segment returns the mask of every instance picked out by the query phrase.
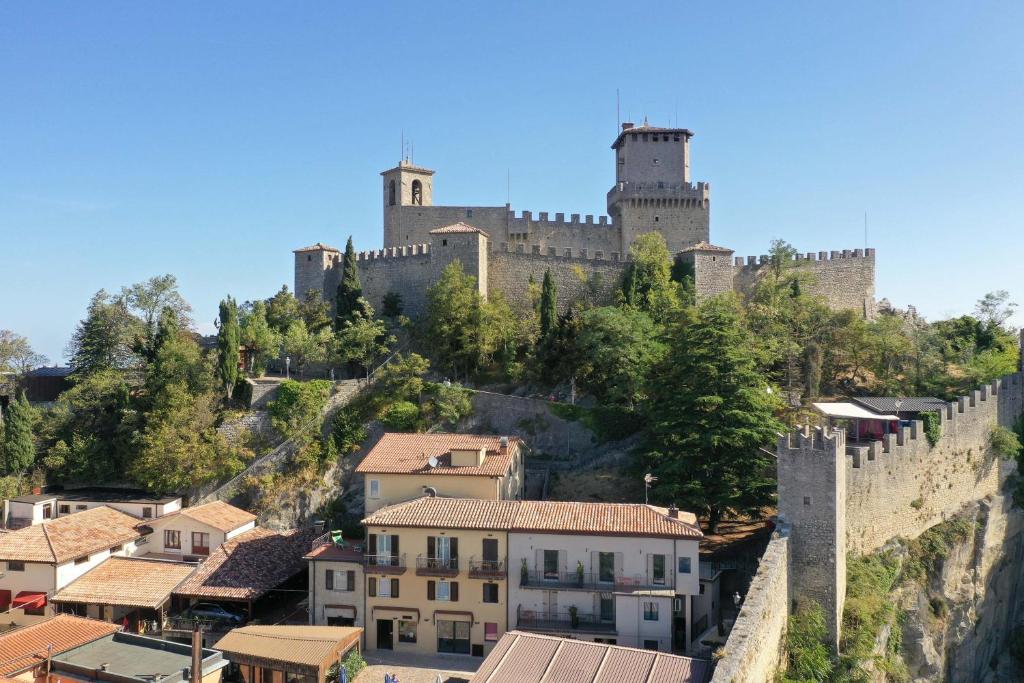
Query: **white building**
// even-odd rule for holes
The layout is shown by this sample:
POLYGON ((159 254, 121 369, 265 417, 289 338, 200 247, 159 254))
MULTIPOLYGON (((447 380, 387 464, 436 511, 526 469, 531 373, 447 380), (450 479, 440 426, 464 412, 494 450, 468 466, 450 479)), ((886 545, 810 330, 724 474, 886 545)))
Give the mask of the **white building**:
POLYGON ((156 496, 137 490, 96 487, 52 491, 45 493, 39 491, 5 500, 2 521, 3 528, 16 529, 102 506, 107 506, 141 519, 151 519, 175 512, 182 508, 182 499, 178 496, 156 496))
POLYGON ((183 508, 176 512, 154 519, 146 524, 152 531, 147 552, 171 559, 199 560, 210 555, 211 550, 220 547, 224 542, 256 527, 256 515, 218 500, 206 504, 183 508))

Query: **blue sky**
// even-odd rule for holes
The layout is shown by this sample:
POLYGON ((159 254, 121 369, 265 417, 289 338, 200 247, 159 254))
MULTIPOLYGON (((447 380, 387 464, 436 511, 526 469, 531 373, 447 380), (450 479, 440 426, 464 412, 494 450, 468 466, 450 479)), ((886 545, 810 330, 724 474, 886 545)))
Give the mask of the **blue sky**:
POLYGON ((763 253, 770 239, 783 236, 804 252, 862 247, 864 212, 868 212, 870 245, 878 249, 877 294, 935 318, 969 311, 984 292, 1004 288, 1024 304, 1024 51, 1021 46, 1024 5, 1018 2, 727 3, 228 3, 0 3, 0 245, 4 276, 0 291, 0 326, 27 335, 38 349, 57 361, 91 294, 168 272, 176 274, 203 330, 210 330, 218 300, 230 292, 241 300, 267 296, 292 279, 292 249, 320 240, 340 247, 350 233, 361 250, 380 246, 381 213, 378 172, 398 162, 402 131, 415 145, 415 161, 436 169, 434 203, 504 204, 508 173, 514 209, 601 215, 613 175, 616 87, 621 91, 622 117, 694 129, 692 177, 712 184, 712 239, 742 255, 763 253))

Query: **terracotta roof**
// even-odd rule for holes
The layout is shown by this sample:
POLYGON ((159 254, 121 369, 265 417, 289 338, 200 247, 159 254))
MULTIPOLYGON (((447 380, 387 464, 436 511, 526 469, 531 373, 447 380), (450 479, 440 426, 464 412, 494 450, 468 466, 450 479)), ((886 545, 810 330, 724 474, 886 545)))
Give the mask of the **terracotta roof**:
POLYGON ((435 497, 422 497, 410 501, 382 508, 362 520, 366 526, 465 529, 483 529, 525 532, 636 536, 699 539, 703 537, 693 513, 679 512, 677 518, 670 518, 667 509, 643 504, 624 504, 581 502, 485 500, 435 497))
POLYGON ((693 245, 682 250, 680 252, 705 251, 724 253, 734 253, 734 250, 711 244, 706 241, 701 241, 693 245))
POLYGON ((169 598, 172 590, 194 571, 196 566, 192 564, 141 558, 112 557, 56 593, 51 600, 55 602, 69 602, 129 606, 134 607, 157 608, 169 598))
POLYGON ((325 251, 341 253, 338 249, 319 242, 313 245, 293 250, 293 253, 299 253, 317 251, 325 251))
POLYGON ((69 615, 57 615, 41 623, 16 629, 0 636, 0 675, 14 674, 30 668, 46 658, 48 646, 52 645, 52 654, 61 653, 106 636, 119 630, 119 626, 106 622, 69 615))
POLYGON ((318 533, 312 528, 282 532, 276 532, 261 528, 254 528, 227 541, 213 551, 207 559, 172 592, 176 595, 229 600, 255 600, 304 569, 305 565, 303 558, 318 533))
POLYGON ((137 528, 139 519, 106 506, 100 506, 95 508, 20 529, 5 535, 0 535, 0 560, 16 560, 32 562, 61 563, 137 539, 141 535, 137 528))
POLYGON ((469 683, 539 683, 543 681, 571 681, 575 683, 704 683, 712 678, 713 666, 711 661, 680 656, 654 651, 516 631, 510 631, 503 635, 469 683))
POLYGON ((488 233, 476 227, 462 222, 459 222, 454 224, 437 228, 429 231, 429 234, 449 234, 472 233, 478 233, 484 235, 485 237, 489 237, 488 233))
POLYGON ((256 515, 221 501, 215 501, 210 503, 184 508, 177 512, 148 521, 148 526, 156 526, 166 520, 181 515, 227 533, 256 520, 256 515))
POLYGON ((215 644, 214 648, 223 652, 234 661, 232 654, 316 667, 338 658, 338 654, 346 652, 359 642, 363 629, 354 627, 287 625, 250 625, 231 630, 215 644))
POLYGON ((325 544, 314 549, 303 557, 307 560, 349 562, 353 562, 362 563, 364 554, 362 550, 358 550, 353 547, 341 547, 330 544, 325 544))
POLYGON ((507 473, 512 465, 514 453, 521 447, 522 440, 515 437, 509 437, 509 448, 500 453, 500 436, 459 434, 420 434, 386 433, 366 455, 355 471, 359 473, 430 474, 473 476, 501 476, 507 473), (482 466, 475 466, 452 467, 450 453, 452 449, 477 449, 483 447, 487 452, 482 466), (438 458, 438 467, 431 468, 427 460, 432 456, 438 458))
POLYGON ((432 175, 436 172, 425 167, 417 166, 407 161, 402 160, 399 165, 390 169, 380 172, 380 175, 385 175, 395 170, 407 170, 432 175))
POLYGON ((646 124, 635 126, 621 130, 619 134, 611 146, 614 149, 619 145, 623 137, 629 134, 636 133, 678 134, 683 135, 688 139, 694 136, 693 132, 685 128, 661 127, 651 126, 646 124))

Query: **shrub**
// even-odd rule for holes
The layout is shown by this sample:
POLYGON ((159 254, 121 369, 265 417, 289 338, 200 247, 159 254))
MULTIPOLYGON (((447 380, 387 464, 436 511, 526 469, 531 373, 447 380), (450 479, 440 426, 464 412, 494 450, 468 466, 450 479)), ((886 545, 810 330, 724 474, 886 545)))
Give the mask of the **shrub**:
POLYGON ((883 626, 891 621, 895 614, 893 603, 889 596, 899 574, 899 561, 890 553, 885 552, 869 556, 848 558, 847 569, 847 594, 843 616, 842 643, 840 648, 844 667, 855 671, 860 661, 871 657, 877 637, 883 626))
POLYGON ((924 502, 922 497, 919 497, 909 503, 911 507, 916 510, 920 510, 923 506, 924 502))
POLYGON ((309 431, 310 427, 319 421, 321 412, 329 399, 333 384, 325 380, 315 380, 307 382, 289 380, 282 383, 278 389, 277 398, 268 405, 273 427, 287 439, 309 431))
POLYGON ((955 518, 937 525, 926 531, 908 544, 908 556, 904 563, 902 574, 905 579, 922 583, 934 574, 939 565, 948 555, 954 544, 966 540, 973 531, 973 525, 970 520, 963 518, 955 518))
POLYGON ((435 419, 440 422, 446 422, 454 425, 462 418, 472 413, 471 392, 457 383, 444 384, 440 382, 430 385, 430 390, 434 397, 433 404, 433 410, 435 419))
POLYGON ((354 681, 359 673, 368 665, 357 650, 352 650, 340 664, 336 662, 329 667, 325 676, 327 683, 336 683, 339 679, 339 669, 341 665, 345 668, 348 682, 354 681))
POLYGON ((380 418, 381 422, 389 429, 397 431, 415 431, 420 417, 420 411, 419 406, 408 401, 399 401, 392 404, 386 408, 380 418))
POLYGON ((595 433, 599 444, 624 439, 641 430, 645 424, 643 418, 638 412, 621 407, 613 406, 597 406, 589 408, 561 403, 552 403, 549 410, 560 419, 578 421, 595 433))
POLYGON ((942 432, 938 413, 932 412, 925 412, 921 414, 924 425, 925 435, 931 447, 934 447, 940 439, 942 432))
POLYGON ((990 435, 990 442, 994 451, 1001 456, 1010 459, 1015 459, 1020 454, 1022 447, 1021 440, 1015 432, 1005 427, 999 426, 993 426, 990 435))
POLYGON ((783 682, 798 681, 810 681, 821 682, 830 680, 833 674, 834 664, 832 653, 828 644, 828 630, 825 623, 824 611, 818 603, 812 601, 800 605, 795 613, 789 617, 786 647, 787 651, 788 668, 783 678, 783 682))
POLYGON ((357 450, 362 442, 367 438, 367 431, 356 408, 350 405, 337 411, 332 419, 330 439, 333 443, 336 455, 343 457, 357 450))

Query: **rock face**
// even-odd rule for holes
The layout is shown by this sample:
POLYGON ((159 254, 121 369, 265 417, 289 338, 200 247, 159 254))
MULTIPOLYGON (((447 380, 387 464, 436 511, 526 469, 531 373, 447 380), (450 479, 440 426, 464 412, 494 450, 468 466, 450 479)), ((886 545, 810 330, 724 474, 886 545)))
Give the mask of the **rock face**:
POLYGON ((998 683, 1024 680, 1024 672, 1006 654, 1010 635, 1024 620, 1024 563, 1022 559, 1024 512, 1013 507, 1011 495, 999 495, 973 504, 966 512, 977 520, 973 534, 953 546, 935 574, 928 577, 927 592, 919 586, 904 587, 899 598, 906 616, 902 630, 904 660, 914 681, 933 681, 998 683))

